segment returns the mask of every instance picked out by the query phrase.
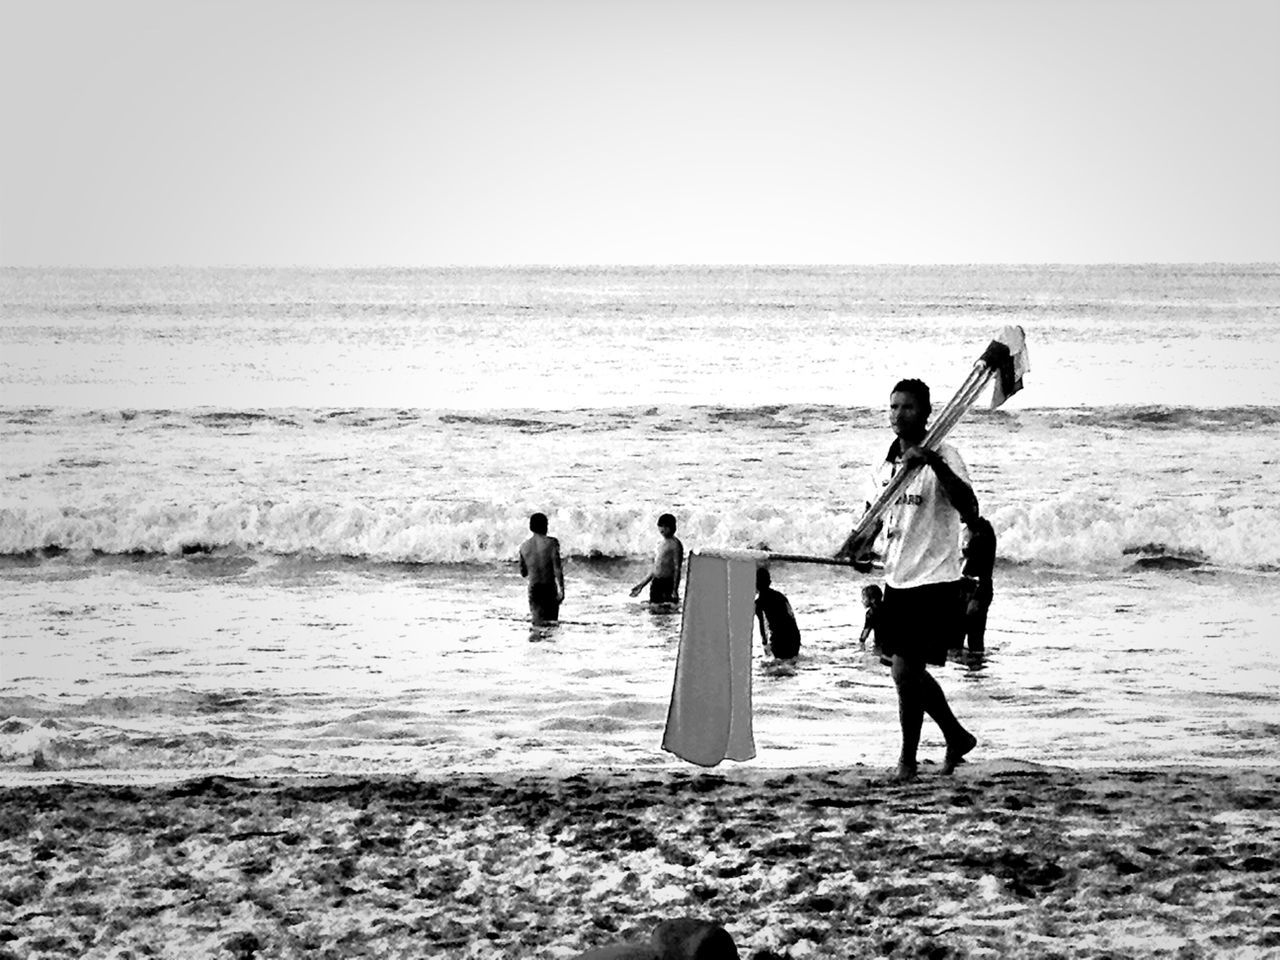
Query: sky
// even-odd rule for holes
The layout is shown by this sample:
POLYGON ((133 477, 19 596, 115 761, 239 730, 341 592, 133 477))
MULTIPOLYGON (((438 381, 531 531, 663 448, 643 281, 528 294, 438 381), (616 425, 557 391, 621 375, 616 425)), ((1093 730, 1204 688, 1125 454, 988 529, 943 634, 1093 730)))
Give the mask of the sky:
POLYGON ((775 264, 1280 261, 1280 4, 1272 0, 778 0, 647 0, 226 0, 0 0, 0 266, 420 266, 486 264, 775 264))

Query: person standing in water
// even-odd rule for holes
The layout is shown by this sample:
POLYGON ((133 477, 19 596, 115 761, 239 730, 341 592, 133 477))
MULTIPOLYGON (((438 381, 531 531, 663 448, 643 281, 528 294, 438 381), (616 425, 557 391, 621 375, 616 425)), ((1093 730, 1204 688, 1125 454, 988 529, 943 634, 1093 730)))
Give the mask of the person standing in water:
POLYGON ((755 610, 764 646, 776 659, 784 660, 794 659, 798 654, 800 646, 800 633, 791 607, 785 595, 771 587, 771 572, 764 566, 757 568, 756 579, 757 595, 755 603, 755 610))
POLYGON ((835 556, 856 561, 869 551, 881 527, 885 535, 884 565, 885 581, 884 598, 876 626, 876 637, 886 656, 890 657, 898 699, 902 746, 894 779, 910 781, 917 776, 917 751, 925 713, 938 724, 947 742, 943 773, 951 773, 978 741, 955 717, 939 684, 927 669, 929 665, 943 665, 963 626, 962 614, 960 528, 963 520, 978 517, 978 505, 961 455, 946 442, 931 451, 921 446, 931 411, 929 388, 919 379, 904 379, 894 386, 889 401, 889 423, 896 436, 885 457, 874 467, 867 507, 899 471, 917 469, 887 511, 884 520, 859 538, 852 533, 835 556))
POLYGON ((559 607, 564 598, 564 583, 560 547, 557 539, 547 535, 548 521, 544 513, 537 512, 530 517, 529 528, 532 534, 519 548, 520 574, 528 579, 528 596, 531 618, 534 625, 539 626, 558 620, 559 607))
MULTIPOLYGON (((865 610, 864 622, 859 638, 860 645, 865 646, 867 639, 871 638, 875 632, 883 599, 883 592, 879 585, 872 584, 863 587, 861 591, 861 600, 865 610)), ((873 646, 878 646, 877 642, 873 640, 873 646)))
POLYGON ((679 585, 682 569, 684 553, 682 542, 675 536, 676 520, 672 514, 664 513, 658 519, 657 525, 662 537, 655 554, 654 562, 650 573, 629 592, 632 597, 638 596, 646 585, 650 587, 649 602, 655 604, 675 603, 679 601, 679 585))
POLYGON ((991 523, 981 516, 968 520, 969 539, 963 550, 964 562, 963 571, 967 602, 964 613, 964 641, 970 652, 983 652, 985 648, 985 633, 988 611, 993 598, 993 575, 996 556, 996 536, 991 523))

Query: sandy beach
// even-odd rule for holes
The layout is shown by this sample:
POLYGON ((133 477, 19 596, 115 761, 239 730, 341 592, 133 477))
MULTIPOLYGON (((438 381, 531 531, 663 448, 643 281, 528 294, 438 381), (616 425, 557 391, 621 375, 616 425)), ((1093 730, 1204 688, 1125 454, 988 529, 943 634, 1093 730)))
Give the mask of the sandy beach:
POLYGON ((895 786, 874 769, 584 774, 252 781, 218 777, 157 786, 54 784, 9 787, 0 791, 0 957, 455 957, 566 958, 603 944, 642 939, 664 917, 693 916, 722 923, 745 957, 1137 957, 1280 956, 1279 771, 1255 769, 1064 770, 993 761, 969 764, 947 779, 926 766, 919 782, 895 786))

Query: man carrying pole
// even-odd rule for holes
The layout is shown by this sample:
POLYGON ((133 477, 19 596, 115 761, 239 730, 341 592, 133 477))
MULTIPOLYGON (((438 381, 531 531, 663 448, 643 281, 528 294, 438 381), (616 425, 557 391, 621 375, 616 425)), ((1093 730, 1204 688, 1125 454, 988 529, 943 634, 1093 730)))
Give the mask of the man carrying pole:
POLYGON ((676 681, 663 747, 690 761, 712 766, 727 756, 739 759, 754 756, 750 712, 750 670, 732 674, 734 662, 749 664, 749 656, 732 658, 728 620, 740 624, 735 634, 750 643, 752 605, 744 571, 733 572, 729 567, 742 562, 801 562, 872 568, 867 556, 881 528, 887 531, 885 608, 892 607, 876 634, 884 650, 893 649, 893 674, 898 694, 903 743, 896 776, 901 780, 913 779, 924 712, 941 726, 948 746, 942 771, 950 774, 978 742, 953 716, 943 692, 926 667, 945 663, 947 648, 963 635, 962 566, 959 531, 962 518, 978 520, 978 507, 963 460, 943 439, 992 383, 992 409, 1022 388, 1023 376, 1030 370, 1023 329, 1007 325, 989 344, 955 394, 928 426, 931 411, 928 386, 918 380, 901 381, 890 395, 890 425, 898 436, 884 461, 874 469, 874 487, 865 512, 835 557, 748 550, 695 551, 694 560, 724 565, 717 576, 712 568, 696 587, 691 573, 684 609, 676 681), (707 704, 706 688, 733 694, 719 697, 715 725, 700 716, 690 724, 685 702, 707 704), (691 742, 702 729, 716 728, 711 746, 691 742), (724 744, 736 737, 737 746, 727 750, 724 744), (731 706, 746 707, 731 715, 731 706))
POLYGON ((898 696, 902 743, 895 779, 906 782, 916 777, 918 745, 925 713, 939 725, 947 743, 943 773, 951 773, 978 741, 955 717, 942 690, 926 667, 945 664, 948 649, 956 644, 963 629, 962 613, 960 527, 964 520, 978 517, 978 506, 963 459, 951 445, 940 440, 924 445, 931 408, 928 387, 921 380, 909 379, 896 383, 890 396, 889 421, 896 437, 883 461, 873 468, 873 487, 867 503, 869 513, 880 492, 892 487, 898 493, 886 504, 882 519, 858 525, 835 556, 839 559, 858 562, 868 551, 883 526, 885 538, 884 569, 886 586, 876 635, 886 655, 892 657, 892 673, 898 696))

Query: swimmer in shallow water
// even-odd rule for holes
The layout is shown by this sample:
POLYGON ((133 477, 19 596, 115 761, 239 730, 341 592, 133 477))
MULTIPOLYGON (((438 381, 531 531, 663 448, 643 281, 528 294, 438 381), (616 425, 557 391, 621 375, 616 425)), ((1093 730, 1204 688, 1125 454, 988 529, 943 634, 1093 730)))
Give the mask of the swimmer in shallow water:
POLYGON ((683 563, 684 552, 682 542, 675 536, 676 520, 672 514, 664 513, 659 517, 657 525, 662 537, 656 552, 652 568, 649 574, 630 591, 631 597, 638 597, 645 586, 649 586, 649 602, 656 604, 677 603, 679 599, 679 584, 683 563))
POLYGON ((539 512, 532 515, 529 522, 529 528, 532 534, 519 548, 520 574, 528 579, 528 596, 531 619, 535 627, 557 621, 560 606, 564 598, 564 584, 562 563, 558 540, 547 535, 548 525, 547 517, 539 512))

